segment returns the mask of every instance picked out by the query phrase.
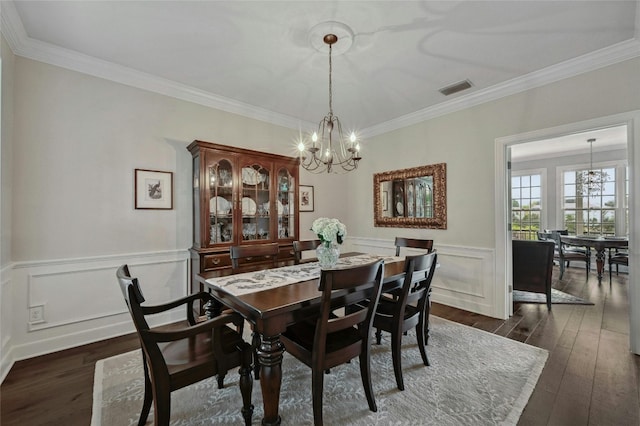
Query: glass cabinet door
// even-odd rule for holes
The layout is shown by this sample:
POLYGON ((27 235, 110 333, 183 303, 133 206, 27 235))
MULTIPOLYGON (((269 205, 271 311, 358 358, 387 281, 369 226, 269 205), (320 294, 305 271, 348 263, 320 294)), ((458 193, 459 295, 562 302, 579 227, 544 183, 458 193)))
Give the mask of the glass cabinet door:
POLYGON ((276 194, 278 234, 277 239, 283 239, 287 238, 296 239, 295 231, 296 227, 295 218, 296 208, 295 187, 295 177, 285 168, 279 168, 277 172, 277 187, 276 194))
POLYGON ((242 189, 241 200, 242 222, 242 241, 259 240, 268 240, 273 238, 271 227, 271 215, 272 211, 270 202, 270 198, 271 173, 269 168, 261 164, 244 165, 241 169, 241 181, 242 189))
POLYGON ((232 242, 234 238, 233 203, 233 163, 228 159, 217 159, 208 162, 208 181, 210 197, 209 204, 209 216, 210 220, 209 235, 209 245, 220 244, 218 243, 232 242))

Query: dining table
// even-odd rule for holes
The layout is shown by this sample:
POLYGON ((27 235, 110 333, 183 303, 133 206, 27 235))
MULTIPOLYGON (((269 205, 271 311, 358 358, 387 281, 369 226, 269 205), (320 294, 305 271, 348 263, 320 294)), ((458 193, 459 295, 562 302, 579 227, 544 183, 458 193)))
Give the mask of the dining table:
MULTIPOLYGON (((251 325, 260 340, 257 346, 257 353, 260 366, 259 377, 263 400, 264 415, 262 425, 278 425, 282 422, 279 412, 280 391, 282 380, 282 363, 284 352, 284 347, 280 340, 280 336, 289 325, 312 317, 318 313, 322 294, 318 289, 321 268, 316 261, 299 264, 222 276, 214 271, 200 273, 196 277, 213 296, 215 302, 204 308, 208 317, 215 317, 225 308, 229 308, 243 316, 251 325)), ((404 275, 404 257, 386 256, 354 252, 342 254, 335 268, 347 268, 384 259, 383 291, 389 291, 401 285, 404 275)), ((349 299, 354 294, 345 292, 334 297, 349 299)))
POLYGON ((584 246, 593 248, 596 252, 595 256, 597 268, 597 275, 599 282, 601 282, 604 270, 604 265, 606 256, 605 251, 606 249, 617 248, 627 248, 629 243, 628 237, 601 236, 587 235, 573 236, 565 235, 561 235, 560 238, 563 244, 578 246, 584 246))

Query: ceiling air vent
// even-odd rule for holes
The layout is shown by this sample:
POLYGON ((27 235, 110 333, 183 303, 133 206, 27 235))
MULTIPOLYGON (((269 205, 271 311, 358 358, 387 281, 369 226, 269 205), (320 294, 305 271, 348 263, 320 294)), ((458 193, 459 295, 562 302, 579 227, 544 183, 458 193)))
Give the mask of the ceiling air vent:
POLYGON ((468 89, 472 87, 472 83, 468 80, 464 80, 440 89, 439 90, 443 95, 448 96, 461 91, 468 89))

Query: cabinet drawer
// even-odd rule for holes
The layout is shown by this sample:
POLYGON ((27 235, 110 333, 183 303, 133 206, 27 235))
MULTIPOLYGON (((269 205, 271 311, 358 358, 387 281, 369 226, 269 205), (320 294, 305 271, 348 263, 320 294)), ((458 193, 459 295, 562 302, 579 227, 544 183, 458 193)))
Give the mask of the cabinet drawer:
POLYGON ((218 254, 214 255, 209 255, 203 256, 203 268, 205 271, 215 269, 230 267, 231 265, 231 260, 229 254, 218 254))

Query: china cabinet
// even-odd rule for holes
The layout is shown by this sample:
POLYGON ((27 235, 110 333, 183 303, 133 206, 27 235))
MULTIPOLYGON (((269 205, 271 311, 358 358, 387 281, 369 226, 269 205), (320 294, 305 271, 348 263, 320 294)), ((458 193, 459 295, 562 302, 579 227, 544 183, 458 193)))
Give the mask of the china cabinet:
MULTIPOLYGON (((196 140, 186 148, 192 153, 193 175, 193 245, 191 251, 191 268, 192 274, 215 270, 224 275, 231 272, 230 246, 277 242, 280 247, 278 262, 294 262, 293 241, 297 238, 299 230, 298 193, 298 171, 299 159, 196 140)), ((245 260, 245 268, 263 262, 269 265, 270 259, 253 258, 245 260)), ((191 277, 191 292, 202 291, 201 285, 191 277)))

